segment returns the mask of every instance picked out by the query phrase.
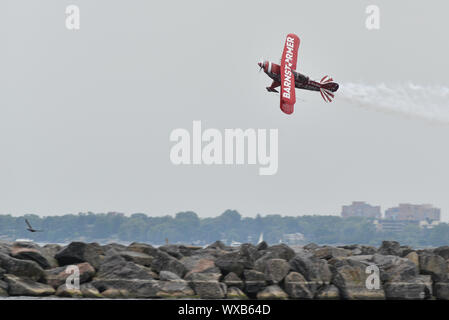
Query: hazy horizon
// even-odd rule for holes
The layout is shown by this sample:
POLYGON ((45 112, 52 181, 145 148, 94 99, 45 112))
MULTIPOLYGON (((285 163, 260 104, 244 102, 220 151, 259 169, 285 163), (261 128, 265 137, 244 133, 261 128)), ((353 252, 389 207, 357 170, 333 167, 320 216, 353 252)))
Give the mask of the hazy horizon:
MULTIPOLYGON (((341 217, 341 209, 335 213, 322 213, 316 212, 304 213, 293 215, 288 215, 277 213, 268 213, 270 212, 257 213, 253 215, 246 215, 237 209, 235 208, 229 208, 217 213, 207 216, 202 216, 196 212, 192 210, 183 210, 171 213, 167 212, 163 213, 151 213, 143 212, 123 212, 111 210, 106 212, 93 212, 88 210, 80 212, 72 212, 58 213, 50 215, 42 214, 40 215, 32 212, 28 212, 23 214, 16 214, 0 213, 0 215, 10 215, 14 217, 19 217, 36 214, 41 217, 54 216, 73 215, 93 213, 94 214, 105 214, 114 213, 123 214, 128 217, 132 216, 134 214, 144 214, 150 217, 175 216, 179 213, 186 212, 195 212, 199 218, 214 218, 219 216, 227 211, 236 211, 244 218, 248 217, 253 218, 258 215, 263 217, 271 215, 290 216, 296 217, 297 216, 337 216, 341 217)), ((390 208, 381 208, 381 219, 385 218, 385 211, 390 208)), ((443 222, 449 222, 442 219, 440 220, 443 222)), ((350 203, 346 204, 350 206, 350 203)))

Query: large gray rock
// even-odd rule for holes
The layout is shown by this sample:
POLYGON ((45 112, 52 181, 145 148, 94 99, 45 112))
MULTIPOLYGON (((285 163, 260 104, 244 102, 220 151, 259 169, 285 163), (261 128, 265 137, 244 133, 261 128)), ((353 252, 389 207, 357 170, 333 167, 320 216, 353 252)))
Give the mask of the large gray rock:
POLYGON ((222 273, 226 275, 230 272, 233 272, 239 276, 241 275, 245 269, 252 269, 254 266, 254 262, 260 257, 262 253, 254 245, 248 244, 244 244, 236 251, 231 251, 231 252, 219 255, 215 261, 215 265, 220 269, 222 273))
MULTIPOLYGON (((357 255, 353 256, 350 256, 345 259, 350 260, 352 260, 364 263, 365 265, 369 265, 373 263, 372 261, 373 259, 373 255, 357 255)), ((341 260, 340 258, 339 260, 341 260)))
POLYGON ((45 244, 40 250, 42 253, 48 257, 51 257, 57 263, 56 259, 54 258, 57 253, 62 250, 62 246, 57 244, 45 244))
POLYGON ((143 253, 154 257, 158 252, 158 250, 149 244, 143 243, 134 242, 128 246, 127 250, 143 253))
POLYGON ((346 257, 351 255, 352 253, 351 251, 346 249, 327 246, 325 246, 314 250, 313 254, 316 258, 329 260, 330 259, 340 257, 346 257))
MULTIPOLYGON (((46 275, 47 283, 56 289, 57 288, 66 283, 67 278, 73 274, 73 272, 67 269, 67 266, 63 267, 59 267, 51 269, 45 270, 46 275)), ((95 270, 89 263, 85 262, 77 265, 79 272, 79 279, 80 283, 84 283, 91 280, 95 274, 95 270)))
POLYGON ((302 274, 295 272, 291 272, 284 278, 284 288, 289 297, 295 299, 313 299, 314 295, 309 288, 309 284, 302 274))
POLYGON ((5 254, 0 253, 0 268, 6 271, 6 273, 15 275, 20 277, 27 278, 37 281, 45 279, 45 275, 44 271, 37 263, 33 261, 17 259, 5 254))
MULTIPOLYGON (((124 299, 137 298, 137 297, 131 294, 127 289, 109 288, 100 293, 103 298, 112 299, 121 298, 119 299, 124 299)), ((156 298, 153 287, 150 292, 148 288, 147 287, 145 293, 145 298, 156 298)))
POLYGON ((121 256, 116 255, 106 258, 100 266, 96 275, 96 278, 107 279, 131 279, 150 280, 154 278, 154 276, 149 268, 146 268, 129 261, 127 261, 121 256))
POLYGON ((156 294, 157 297, 166 298, 186 298, 194 296, 195 294, 191 287, 188 284, 188 282, 181 279, 165 281, 159 281, 159 288, 156 294))
POLYGON ((279 244, 281 245, 276 245, 269 247, 265 250, 261 250, 262 256, 254 262, 254 269, 260 272, 264 272, 268 261, 272 259, 282 259, 288 261, 295 256, 295 252, 290 248, 284 244, 279 244))
POLYGON ((268 242, 263 241, 259 243, 258 243, 256 247, 258 251, 259 250, 260 251, 261 250, 265 250, 269 247, 267 243, 268 242))
POLYGON ((434 253, 442 257, 446 260, 448 260, 449 258, 449 246, 442 246, 435 249, 434 248, 434 253))
POLYGON ((358 255, 372 255, 376 253, 378 249, 376 247, 364 245, 354 244, 350 245, 338 246, 337 248, 349 250, 353 256, 358 255))
POLYGON ((346 249, 351 251, 352 255, 372 255, 376 253, 378 249, 372 246, 361 245, 357 244, 352 244, 354 245, 349 245, 339 246, 338 248, 346 249))
POLYGON ((419 255, 414 251, 413 251, 409 253, 404 257, 406 258, 414 263, 417 267, 419 270, 419 255))
POLYGON ((410 260, 406 258, 401 258, 397 256, 390 255, 386 255, 374 254, 373 257, 373 262, 379 267, 380 271, 380 278, 382 282, 393 281, 399 282, 408 280, 415 277, 420 273, 415 263, 410 260))
POLYGON ((0 253, 2 253, 8 255, 9 255, 11 250, 12 244, 8 242, 0 241, 0 253))
POLYGON ((267 260, 276 259, 269 254, 264 254, 263 256, 255 261, 253 269, 260 272, 264 273, 265 271, 267 260))
POLYGON ((313 294, 317 292, 323 287, 329 284, 332 278, 332 274, 327 261, 323 259, 319 259, 309 252, 300 252, 295 255, 295 257, 289 261, 292 270, 298 272, 302 274, 309 284, 309 287, 313 294))
POLYGON ((351 253, 351 255, 360 255, 362 254, 361 245, 355 244, 351 244, 353 245, 349 245, 337 246, 337 248, 342 249, 349 250, 351 253))
POLYGON ((72 242, 68 246, 64 248, 55 255, 55 257, 60 265, 62 266, 87 262, 91 265, 97 270, 101 262, 101 257, 99 257, 105 253, 99 244, 95 243, 72 242))
POLYGON ((224 277, 223 281, 227 286, 228 287, 235 287, 241 289, 243 289, 244 285, 243 281, 238 277, 235 273, 231 272, 224 277))
POLYGON ((237 249, 232 247, 232 249, 228 250, 215 249, 207 248, 203 249, 203 248, 196 250, 192 251, 192 253, 190 256, 186 256, 181 259, 182 260, 187 259, 185 258, 193 257, 197 259, 212 259, 214 260, 219 257, 230 252, 235 252, 240 251, 237 249))
POLYGON ((185 277, 185 281, 186 280, 190 282, 201 281, 213 281, 215 282, 220 280, 221 276, 221 274, 219 273, 192 273, 185 277))
POLYGON ((343 299, 359 300, 364 299, 385 299, 385 296, 381 286, 378 289, 374 288, 372 289, 367 287, 367 277, 372 274, 366 270, 368 266, 362 262, 351 259, 335 259, 332 264, 334 272, 332 282, 338 289, 343 299))
POLYGON ((257 248, 257 247, 251 244, 246 243, 241 245, 239 251, 240 256, 244 258, 249 264, 251 268, 253 266, 255 261, 260 258, 262 254, 261 253, 257 248))
POLYGON ((91 283, 83 283, 85 284, 81 284, 80 289, 83 297, 86 298, 102 298, 102 296, 98 290, 98 289, 94 287, 91 283))
POLYGON ((197 251, 202 249, 202 247, 185 245, 165 245, 158 248, 158 249, 167 253, 171 255, 177 259, 181 259, 183 257, 187 257, 192 255, 196 253, 197 251))
POLYGON ((161 251, 160 251, 156 253, 152 262, 151 268, 155 271, 159 273, 161 271, 168 271, 172 272, 176 274, 180 277, 182 278, 186 274, 187 270, 185 266, 179 261, 165 252, 161 251))
POLYGON ((91 283, 94 287, 98 289, 102 296, 110 298, 158 298, 160 293, 161 288, 159 281, 155 280, 129 279, 99 279, 95 278, 91 283))
POLYGON ((266 250, 270 255, 271 258, 275 258, 282 259, 289 261, 291 259, 295 256, 295 251, 291 248, 288 246, 284 244, 278 244, 268 247, 266 250))
POLYGON ((78 288, 68 287, 64 284, 58 287, 55 294, 56 296, 70 298, 91 298, 89 299, 96 298, 102 298, 102 296, 96 288, 90 283, 85 283, 87 284, 83 284, 78 288))
POLYGON ((34 261, 40 265, 43 269, 47 269, 54 268, 58 266, 58 264, 55 258, 45 253, 44 249, 29 248, 25 247, 13 247, 10 254, 12 257, 23 260, 29 260, 34 261))
POLYGON ((401 256, 402 250, 401 252, 400 244, 396 241, 383 241, 381 246, 378 250, 378 253, 382 255, 390 255, 401 256))
POLYGON ((54 288, 48 285, 36 282, 29 279, 22 279, 16 276, 11 274, 5 275, 5 280, 8 284, 8 291, 9 295, 14 296, 46 296, 54 294, 55 292, 54 288))
MULTIPOLYGON (((221 299, 225 297, 227 292, 227 288, 225 284, 217 281, 211 280, 204 280, 194 279, 190 283, 194 290, 196 295, 197 295, 202 299, 221 299)), ((198 276, 202 274, 194 274, 198 276)))
POLYGON ((114 249, 117 253, 122 251, 126 251, 128 250, 127 246, 121 244, 115 243, 108 243, 110 244, 103 245, 102 248, 105 253, 109 250, 112 249, 114 249))
POLYGON ((394 282, 389 282, 384 284, 385 295, 387 299, 397 299, 401 300, 408 299, 416 300, 429 299, 432 295, 432 281, 430 276, 420 275, 406 281, 394 282))
POLYGON ((421 274, 430 275, 432 276, 433 281, 438 282, 446 282, 448 278, 447 279, 447 274, 448 266, 446 260, 441 256, 436 254, 425 252, 419 252, 419 265, 421 274))
POLYGON ((222 241, 216 241, 213 243, 206 247, 210 249, 215 249, 226 250, 227 247, 226 246, 222 241))
POLYGON ((191 256, 183 257, 180 261, 184 266, 187 272, 185 276, 187 276, 192 273, 219 273, 220 269, 216 266, 214 261, 214 257, 207 255, 193 255, 191 256))
POLYGON ((137 279, 129 280, 120 279, 114 280, 94 279, 92 283, 101 293, 103 296, 113 298, 185 298, 193 296, 194 292, 188 284, 188 282, 181 279, 171 281, 141 280, 137 279))
POLYGON ((159 275, 159 280, 164 281, 174 281, 181 280, 181 278, 177 275, 169 271, 161 271, 159 275))
POLYGON ((318 293, 315 298, 317 299, 324 300, 339 300, 340 298, 340 294, 338 288, 334 285, 330 284, 332 285, 327 286, 318 293))
POLYGON ((253 297, 260 291, 264 289, 267 285, 266 279, 264 273, 259 272, 254 270, 245 270, 243 275, 245 280, 244 283, 245 292, 249 295, 247 296, 253 297))
POLYGON ((183 256, 182 252, 181 254, 180 246, 176 245, 163 245, 165 246, 160 246, 158 249, 161 251, 163 251, 177 259, 181 259, 183 256))
POLYGON ((0 280, 0 297, 8 296, 8 286, 7 282, 0 280))
POLYGON ((364 246, 362 245, 360 249, 361 249, 361 255, 375 255, 373 254, 377 253, 377 248, 376 248, 372 246, 364 246))
POLYGON ((253 261, 249 260, 247 256, 243 256, 240 252, 232 252, 225 254, 220 257, 216 259, 215 264, 221 271, 225 275, 232 272, 240 276, 242 275, 244 270, 253 268, 254 264, 253 261))
POLYGON ((119 255, 124 258, 125 258, 125 260, 133 262, 137 264, 149 267, 152 265, 153 257, 148 255, 144 253, 132 251, 124 250, 120 251, 118 251, 118 255, 119 255))
POLYGON ((184 279, 189 282, 190 287, 194 289, 196 295, 200 296, 200 298, 209 299, 219 299, 223 298, 226 294, 226 284, 218 282, 222 274, 218 273, 191 273, 184 279))
POLYGON ((400 253, 400 257, 404 257, 408 255, 410 253, 414 251, 410 246, 400 246, 400 250, 399 248, 400 253))
POLYGON ((261 291, 257 293, 257 299, 263 300, 266 299, 271 300, 275 300, 282 299, 283 300, 288 298, 288 294, 281 289, 278 285, 270 285, 261 291))
POLYGON ((248 298, 240 288, 234 287, 228 287, 227 290, 226 298, 229 299, 236 299, 241 300, 248 299, 248 298))
POLYGON ((265 277, 269 284, 276 284, 282 281, 289 272, 290 270, 290 265, 286 260, 282 259, 271 259, 266 261, 265 267, 264 269, 265 277))
POLYGON ((310 243, 308 244, 304 246, 303 245, 303 249, 309 251, 313 251, 319 248, 320 246, 314 243, 310 243))
POLYGON ((11 248, 15 247, 26 248, 33 248, 38 250, 41 248, 38 244, 31 241, 16 241, 12 243, 11 248))
POLYGON ((190 256, 196 254, 203 249, 201 246, 187 245, 180 245, 179 248, 180 253, 184 256, 190 256))
POLYGON ((437 299, 444 300, 449 300, 449 283, 447 282, 438 282, 434 284, 434 294, 437 299))
POLYGON ((75 298, 79 298, 83 297, 83 295, 80 289, 81 288, 71 287, 67 287, 67 285, 65 284, 63 284, 57 288, 55 295, 59 297, 75 298))

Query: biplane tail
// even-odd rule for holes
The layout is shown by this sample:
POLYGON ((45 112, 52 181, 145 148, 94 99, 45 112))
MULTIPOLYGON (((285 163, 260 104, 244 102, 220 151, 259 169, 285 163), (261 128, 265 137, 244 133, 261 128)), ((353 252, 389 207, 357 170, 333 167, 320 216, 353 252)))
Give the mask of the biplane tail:
POLYGON ((326 75, 321 79, 320 84, 320 93, 325 102, 331 102, 334 97, 333 91, 334 92, 338 91, 339 86, 337 83, 333 82, 332 78, 326 75))

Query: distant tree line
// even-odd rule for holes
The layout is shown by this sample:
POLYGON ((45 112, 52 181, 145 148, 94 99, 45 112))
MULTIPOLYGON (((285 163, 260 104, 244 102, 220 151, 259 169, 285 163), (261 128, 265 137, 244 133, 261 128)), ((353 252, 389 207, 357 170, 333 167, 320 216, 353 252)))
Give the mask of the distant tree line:
POLYGON ((201 244, 207 244, 217 240, 226 239, 228 243, 232 241, 247 242, 250 238, 254 243, 258 240, 260 233, 264 234, 264 240, 271 244, 278 243, 284 234, 299 233, 303 234, 307 243, 312 242, 319 244, 357 244, 379 245, 382 240, 395 240, 401 243, 413 246, 434 246, 449 245, 449 224, 443 223, 431 229, 421 229, 417 226, 410 226, 400 233, 377 232, 371 219, 356 217, 342 219, 338 216, 309 215, 305 216, 258 215, 254 218, 241 216, 237 211, 229 210, 216 217, 206 218, 199 218, 195 212, 181 212, 173 216, 164 216, 154 217, 141 213, 136 213, 129 216, 115 212, 103 214, 85 213, 41 217, 33 214, 17 217, 9 215, 0 215, 0 239, 7 240, 14 240, 20 238, 28 238, 38 242, 65 243, 76 240, 87 241, 109 242, 113 241, 122 242, 145 242, 157 245, 165 243, 166 238, 170 243, 201 244), (25 217, 29 220, 34 228, 44 230, 44 232, 30 234, 25 227, 25 217))

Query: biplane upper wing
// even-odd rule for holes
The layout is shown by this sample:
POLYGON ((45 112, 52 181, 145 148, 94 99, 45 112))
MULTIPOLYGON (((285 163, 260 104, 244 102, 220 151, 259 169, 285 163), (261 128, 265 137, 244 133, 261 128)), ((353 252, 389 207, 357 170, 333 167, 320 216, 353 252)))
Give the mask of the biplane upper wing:
POLYGON ((295 81, 294 76, 292 70, 296 70, 297 65, 298 47, 299 49, 300 40, 298 36, 294 34, 288 34, 285 43, 282 56, 281 63, 281 83, 280 104, 280 108, 284 113, 289 114, 293 113, 294 105, 296 101, 295 90, 295 81))

